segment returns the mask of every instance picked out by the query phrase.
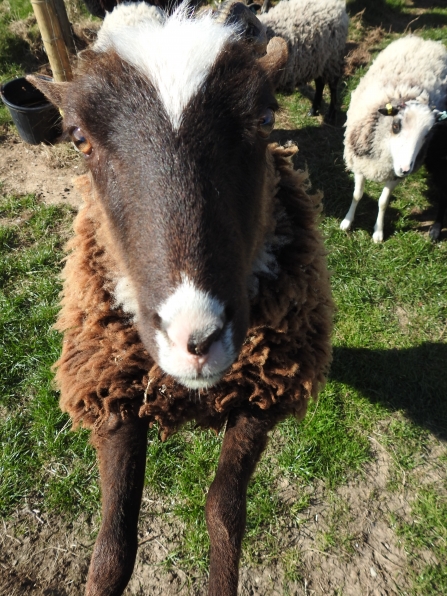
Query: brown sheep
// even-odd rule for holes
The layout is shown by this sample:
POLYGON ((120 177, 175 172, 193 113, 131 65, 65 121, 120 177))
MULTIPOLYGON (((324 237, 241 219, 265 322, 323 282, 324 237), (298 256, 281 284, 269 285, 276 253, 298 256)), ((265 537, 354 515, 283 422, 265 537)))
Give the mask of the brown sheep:
POLYGON ((277 106, 273 93, 277 73, 287 58, 285 42, 273 38, 266 47, 263 27, 242 4, 233 4, 217 18, 208 14, 195 20, 179 12, 162 24, 144 20, 144 8, 122 5, 107 16, 94 50, 86 53, 74 82, 61 85, 30 77, 64 113, 64 126, 86 158, 90 171, 77 182, 85 203, 77 217, 65 268, 62 308, 57 326, 64 334, 63 352, 56 366, 62 406, 75 423, 92 429, 92 442, 98 451, 102 496, 102 525, 95 544, 87 584, 87 595, 121 595, 133 571, 137 547, 137 524, 143 486, 148 425, 157 422, 163 441, 189 420, 217 431, 226 426, 218 468, 207 497, 206 516, 211 543, 209 595, 236 596, 239 560, 245 521, 247 484, 266 445, 269 431, 288 415, 303 418, 310 398, 315 397, 323 384, 331 358, 330 337, 333 308, 323 244, 317 228, 319 196, 308 196, 306 175, 293 169, 294 146, 282 147, 268 142, 277 106), (174 40, 183 44, 180 64, 175 46, 174 40))

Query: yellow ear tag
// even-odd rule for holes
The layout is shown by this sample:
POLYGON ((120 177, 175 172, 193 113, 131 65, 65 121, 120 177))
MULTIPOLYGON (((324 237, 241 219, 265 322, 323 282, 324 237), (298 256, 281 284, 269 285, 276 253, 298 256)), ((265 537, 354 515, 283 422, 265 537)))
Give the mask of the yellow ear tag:
POLYGON ((62 118, 64 118, 64 114, 63 110, 59 108, 59 112, 62 118))
POLYGON ((388 115, 392 115, 392 112, 393 108, 392 104, 388 103, 386 105, 386 110, 387 108, 388 115))

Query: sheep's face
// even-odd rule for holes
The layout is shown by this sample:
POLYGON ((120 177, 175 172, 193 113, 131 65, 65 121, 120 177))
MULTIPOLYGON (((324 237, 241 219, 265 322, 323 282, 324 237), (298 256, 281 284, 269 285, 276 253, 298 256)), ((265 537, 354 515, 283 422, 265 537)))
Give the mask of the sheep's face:
MULTIPOLYGON (((384 118, 384 124, 387 128, 387 136, 395 175, 400 178, 404 177, 412 173, 417 163, 418 156, 435 122, 435 116, 429 106, 415 101, 410 101, 397 108, 389 109, 391 113, 384 118)), ((386 110, 381 111, 383 114, 386 110)))
POLYGON ((282 44, 262 58, 257 57, 245 41, 235 36, 234 28, 223 27, 207 17, 203 32, 199 22, 183 21, 189 32, 183 33, 181 18, 175 24, 173 37, 158 24, 151 32, 157 42, 148 46, 146 33, 140 44, 126 50, 133 38, 138 39, 138 31, 126 35, 121 31, 121 40, 100 52, 91 52, 75 82, 64 87, 61 99, 65 126, 79 148, 85 155, 112 229, 125 269, 117 282, 115 300, 134 316, 143 342, 153 357, 165 371, 189 388, 206 388, 216 383, 237 357, 249 324, 248 282, 254 261, 261 249, 270 215, 274 173, 267 145, 277 106, 273 94, 271 73, 275 72, 288 56, 282 44), (172 51, 177 37, 182 44, 172 51))

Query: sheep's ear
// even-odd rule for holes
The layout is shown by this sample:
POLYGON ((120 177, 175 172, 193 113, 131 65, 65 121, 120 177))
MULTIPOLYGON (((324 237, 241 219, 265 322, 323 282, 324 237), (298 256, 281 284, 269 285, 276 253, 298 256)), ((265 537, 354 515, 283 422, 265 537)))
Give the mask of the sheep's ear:
POLYGON ((398 114, 400 110, 396 107, 389 103, 384 107, 378 109, 378 112, 384 115, 389 116, 394 116, 398 114))
POLYGON ((276 87, 282 75, 281 70, 285 67, 288 57, 288 49, 286 41, 280 37, 273 37, 269 42, 267 46, 267 53, 258 60, 262 68, 266 70, 274 86, 276 87))
POLYGON ((57 107, 60 108, 64 102, 69 85, 69 83, 56 83, 49 77, 42 75, 29 75, 25 78, 42 92, 48 99, 52 103, 57 107))

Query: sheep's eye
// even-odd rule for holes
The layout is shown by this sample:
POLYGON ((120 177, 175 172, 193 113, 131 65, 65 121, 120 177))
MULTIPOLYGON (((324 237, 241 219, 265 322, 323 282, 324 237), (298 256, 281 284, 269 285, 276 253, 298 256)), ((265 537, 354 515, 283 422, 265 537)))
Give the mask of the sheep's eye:
POLYGON ((395 121, 393 121, 392 128, 392 130, 394 134, 398 134, 400 132, 401 128, 401 121, 399 120, 395 121))
POLYGON ((269 108, 264 113, 258 123, 258 132, 261 136, 265 138, 269 136, 272 131, 274 127, 275 119, 275 114, 273 110, 269 108))
POLYGON ((88 139, 84 135, 82 129, 78 128, 74 128, 70 134, 72 140, 76 148, 85 155, 88 156, 92 153, 93 148, 91 144, 88 139))

